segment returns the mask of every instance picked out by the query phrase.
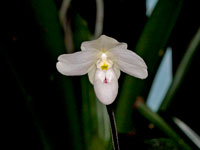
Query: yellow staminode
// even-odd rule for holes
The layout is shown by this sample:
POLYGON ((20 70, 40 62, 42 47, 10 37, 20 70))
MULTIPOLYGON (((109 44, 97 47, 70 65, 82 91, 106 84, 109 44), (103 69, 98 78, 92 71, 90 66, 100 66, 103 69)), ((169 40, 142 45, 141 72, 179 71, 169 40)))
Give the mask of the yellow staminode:
POLYGON ((109 66, 104 60, 104 62, 102 66, 101 64, 101 69, 104 70, 108 70, 109 66))

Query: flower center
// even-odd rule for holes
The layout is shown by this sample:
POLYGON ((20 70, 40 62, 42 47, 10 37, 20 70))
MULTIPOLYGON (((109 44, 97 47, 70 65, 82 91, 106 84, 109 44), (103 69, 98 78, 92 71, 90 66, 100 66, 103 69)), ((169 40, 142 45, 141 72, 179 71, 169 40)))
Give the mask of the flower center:
POLYGON ((105 60, 104 59, 103 65, 100 66, 102 70, 108 70, 109 67, 108 62, 107 64, 105 60))
POLYGON ((108 59, 106 54, 104 53, 103 52, 100 58, 97 62, 96 65, 98 66, 96 67, 104 71, 106 71, 110 68, 111 68, 113 63, 112 62, 110 59, 108 59))

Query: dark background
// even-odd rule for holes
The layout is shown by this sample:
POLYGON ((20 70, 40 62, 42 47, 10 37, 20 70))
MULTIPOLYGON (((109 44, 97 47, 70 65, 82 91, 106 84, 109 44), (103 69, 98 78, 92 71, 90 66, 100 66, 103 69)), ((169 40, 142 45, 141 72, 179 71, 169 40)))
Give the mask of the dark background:
MULTIPOLYGON (((40 26, 36 23, 32 8, 29 0, 5 1, 0 5, 1 11, 1 39, 0 43, 1 55, 1 74, 0 78, 1 86, 1 105, 3 118, 1 122, 2 126, 1 130, 3 138, 6 142, 6 147, 2 148, 6 150, 12 147, 16 149, 38 150, 43 148, 41 134, 49 135, 47 139, 52 145, 53 149, 70 149, 70 140, 67 129, 69 123, 65 120, 66 115, 64 110, 63 101, 58 100, 59 98, 56 94, 59 85, 52 79, 60 74, 56 71, 55 64, 51 60, 47 50, 43 44, 43 38, 41 34, 40 26)), ((107 0, 105 3, 104 34, 114 37, 119 41, 128 43, 130 49, 134 49, 138 39, 148 18, 145 15, 146 8, 144 0, 133 1, 129 0, 107 0)), ((200 75, 199 71, 200 61, 199 62, 200 54, 197 50, 191 62, 191 66, 188 70, 183 82, 167 111, 161 115, 170 121, 171 117, 175 116, 179 118, 189 125, 196 133, 200 135, 200 126, 199 117, 200 113, 199 104, 199 95, 200 75)), ((200 25, 199 18, 200 18, 198 1, 192 0, 185 0, 179 17, 168 42, 168 46, 171 46, 173 50, 173 72, 175 72, 192 38, 200 25)), ((144 140, 150 138, 155 138, 166 137, 155 128, 149 129, 149 122, 136 112, 134 115, 138 121, 136 125, 139 132, 127 135, 120 135, 121 149, 130 148, 134 145, 142 147, 144 140)), ((72 10, 80 14, 88 23, 91 32, 94 32, 95 12, 95 4, 93 0, 72 0, 72 10)), ((58 10, 61 3, 60 0, 55 0, 58 10)))

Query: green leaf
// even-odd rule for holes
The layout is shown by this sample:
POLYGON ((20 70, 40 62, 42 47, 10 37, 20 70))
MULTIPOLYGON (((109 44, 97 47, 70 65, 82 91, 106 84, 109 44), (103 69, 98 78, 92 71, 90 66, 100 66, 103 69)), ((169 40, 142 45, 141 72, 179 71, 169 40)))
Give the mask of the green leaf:
POLYGON ((190 63, 196 51, 199 50, 200 46, 200 28, 199 28, 196 34, 192 40, 189 46, 186 51, 186 52, 181 61, 175 74, 174 79, 171 86, 166 95, 160 108, 160 111, 166 111, 177 90, 180 86, 187 71, 190 65, 190 63))
MULTIPOLYGON (((57 10, 55 4, 53 0, 30 0, 31 6, 32 6, 36 21, 40 28, 41 35, 44 46, 48 51, 49 56, 52 62, 53 68, 56 67, 57 57, 61 54, 65 53, 65 48, 63 35, 62 30, 59 19, 57 10)), ((59 87, 58 86, 59 92, 58 91, 59 96, 57 97, 62 97, 65 101, 66 114, 68 122, 69 122, 69 130, 68 128, 69 135, 68 135, 72 142, 70 143, 72 146, 74 150, 81 150, 83 149, 83 145, 81 137, 81 131, 80 127, 81 127, 79 118, 77 110, 74 96, 74 92, 72 86, 72 82, 70 78, 68 77, 64 77, 64 76, 60 74, 55 76, 54 81, 54 82, 58 83, 59 87)), ((54 71, 50 73, 54 74, 54 71)))
POLYGON ((137 109, 140 113, 142 115, 157 127, 161 130, 173 140, 175 141, 182 150, 189 150, 191 149, 189 145, 186 143, 184 141, 167 123, 165 120, 156 113, 155 113, 148 108, 143 102, 138 102, 137 105, 137 109))
MULTIPOLYGON (((149 79, 156 70, 157 65, 160 59, 159 52, 164 50, 170 35, 175 24, 181 9, 183 0, 160 0, 156 6, 143 31, 136 47, 135 52, 141 56, 145 61, 148 67, 149 79)), ((132 126, 131 118, 132 108, 137 96, 141 94, 142 90, 144 90, 146 81, 142 81, 133 77, 126 76, 118 102, 116 110, 116 120, 119 132, 127 132, 131 130, 132 126)))
MULTIPOLYGON (((105 105, 101 104, 96 98, 93 87, 93 85, 89 82, 88 75, 85 75, 81 77, 81 89, 82 93, 81 114, 81 118, 83 126, 82 130, 83 134, 84 141, 86 149, 90 150, 95 149, 106 149, 107 146, 111 140, 110 129, 110 124, 107 112, 105 105)), ((83 41, 87 41, 91 39, 91 34, 89 31, 87 23, 79 14, 75 14, 73 20, 72 24, 73 32, 73 40, 74 46, 76 51, 80 51, 80 46, 83 41)))

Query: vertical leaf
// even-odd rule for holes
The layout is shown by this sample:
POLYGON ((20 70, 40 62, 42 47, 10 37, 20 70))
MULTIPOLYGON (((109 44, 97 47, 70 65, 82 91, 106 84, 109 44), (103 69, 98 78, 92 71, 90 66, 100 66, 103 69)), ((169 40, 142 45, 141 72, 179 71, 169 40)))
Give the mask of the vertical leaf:
MULTIPOLYGON (((87 75, 81 77, 82 100, 81 107, 81 114, 83 126, 83 135, 86 149, 97 149, 97 145, 99 150, 101 149, 105 149, 105 148, 110 140, 110 126, 108 117, 106 109, 106 107, 97 100, 94 92, 93 85, 90 83, 87 75)), ((83 41, 86 41, 90 40, 91 35, 88 28, 87 23, 80 15, 76 14, 75 13, 72 24, 73 28, 73 38, 75 50, 78 51, 80 50, 80 46, 83 41)))
POLYGON ((155 113, 148 108, 143 102, 138 102, 137 109, 142 115, 156 126, 172 139, 176 142, 181 149, 185 150, 189 150, 191 149, 177 133, 169 126, 165 120, 160 117, 157 113, 155 113))
POLYGON ((166 111, 174 95, 181 84, 184 77, 189 67, 191 61, 194 54, 200 47, 200 28, 199 28, 196 34, 192 40, 184 56, 181 61, 175 74, 173 82, 169 89, 165 98, 160 108, 160 111, 166 111))
MULTIPOLYGON (((61 27, 59 23, 58 14, 56 7, 53 1, 54 0, 42 0, 44 1, 36 0, 30 0, 33 11, 35 15, 35 18, 40 28, 41 32, 42 39, 44 43, 44 47, 48 49, 49 55, 49 56, 52 61, 53 68, 55 68, 57 58, 60 54, 65 53, 64 48, 65 50, 64 40, 61 27)), ((81 136, 79 119, 75 101, 74 96, 74 92, 72 89, 72 82, 69 77, 63 77, 63 76, 59 74, 59 76, 55 76, 55 81, 60 84, 59 85, 59 93, 64 100, 65 98, 66 106, 65 104, 66 109, 66 113, 69 124, 69 139, 71 139, 72 143, 70 143, 72 146, 74 150, 82 150, 83 146, 81 136)))
MULTIPOLYGON (((148 67, 148 72, 150 77, 155 71, 157 66, 157 64, 160 58, 159 55, 159 51, 164 49, 166 45, 168 39, 176 21, 182 7, 182 4, 183 0, 160 0, 154 10, 145 27, 136 47, 136 48, 135 52, 141 56, 145 60, 148 67)), ((137 96, 139 95, 144 88, 145 82, 134 78, 129 76, 126 76, 122 89, 123 89, 120 95, 116 111, 116 120, 119 132, 126 132, 130 131, 132 126, 131 119, 132 108, 137 96)))

